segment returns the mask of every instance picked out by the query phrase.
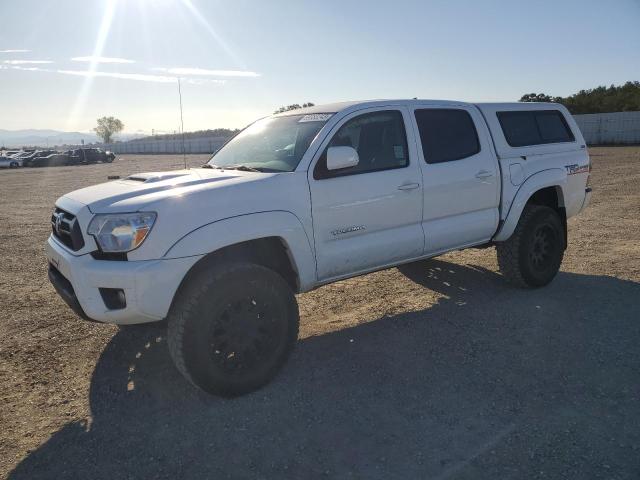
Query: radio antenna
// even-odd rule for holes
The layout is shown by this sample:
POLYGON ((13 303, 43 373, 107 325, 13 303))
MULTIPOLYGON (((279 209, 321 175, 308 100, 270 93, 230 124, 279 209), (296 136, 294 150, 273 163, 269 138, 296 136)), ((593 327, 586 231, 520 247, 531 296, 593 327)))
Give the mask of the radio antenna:
POLYGON ((183 119, 183 112, 182 101, 181 90, 180 77, 177 78, 179 96, 180 114, 181 123, 182 149, 183 157, 184 169, 187 169, 185 146, 184 126, 183 119))

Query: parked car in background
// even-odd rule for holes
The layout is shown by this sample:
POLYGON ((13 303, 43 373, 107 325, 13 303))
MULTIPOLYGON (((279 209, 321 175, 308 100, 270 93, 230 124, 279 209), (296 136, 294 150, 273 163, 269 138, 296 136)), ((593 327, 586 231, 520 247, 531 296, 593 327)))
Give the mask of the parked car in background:
POLYGON ((68 152, 70 157, 71 164, 81 164, 104 163, 112 163, 116 155, 109 151, 105 151, 99 148, 83 148, 81 149, 76 149, 68 152))
POLYGON ((31 155, 36 152, 36 149, 24 149, 18 153, 13 155, 13 158, 21 158, 23 159, 31 155))
POLYGON ((17 168, 22 166, 22 160, 23 159, 4 156, 0 156, 0 168, 17 168))
POLYGON ((33 150, 16 150, 8 151, 2 156, 0 156, 3 160, 0 166, 7 167, 34 167, 57 166, 103 163, 111 163, 115 158, 115 154, 100 148, 80 148, 61 152, 53 149, 33 150))
POLYGON ((36 150, 22 157, 23 167, 40 166, 45 166, 43 165, 35 165, 38 163, 38 159, 59 153, 56 150, 49 149, 45 150, 36 150))
POLYGON ((54 150, 52 154, 49 150, 48 154, 32 158, 28 166, 37 167, 59 166, 70 165, 70 157, 67 153, 63 153, 55 151, 54 150))

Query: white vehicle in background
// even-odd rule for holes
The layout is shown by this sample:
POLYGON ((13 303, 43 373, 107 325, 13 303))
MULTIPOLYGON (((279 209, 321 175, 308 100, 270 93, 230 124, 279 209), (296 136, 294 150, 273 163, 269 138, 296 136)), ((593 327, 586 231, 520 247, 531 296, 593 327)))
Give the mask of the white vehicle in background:
POLYGON ((12 157, 6 156, 0 156, 0 168, 18 168, 22 166, 23 162, 21 158, 12 157))
POLYGON ((541 287, 552 281, 559 269, 567 243, 567 219, 579 213, 589 202, 590 161, 583 138, 570 113, 562 105, 537 103, 476 104, 425 100, 345 102, 296 110, 258 120, 224 145, 202 169, 135 174, 127 178, 71 192, 57 200, 47 247, 50 279, 59 293, 80 316, 103 323, 128 324, 167 320, 169 350, 179 370, 193 383, 211 394, 236 395, 260 388, 278 372, 296 342, 299 318, 295 295, 335 281, 469 247, 495 245, 500 269, 505 278, 520 287, 541 287))

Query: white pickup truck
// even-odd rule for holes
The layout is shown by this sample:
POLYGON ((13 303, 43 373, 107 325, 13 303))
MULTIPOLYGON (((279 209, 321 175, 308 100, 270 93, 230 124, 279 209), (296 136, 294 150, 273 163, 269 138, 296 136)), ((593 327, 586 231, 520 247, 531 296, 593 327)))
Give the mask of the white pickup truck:
POLYGON ((207 392, 231 396, 255 390, 269 381, 285 362, 297 339, 299 318, 295 295, 328 283, 463 248, 495 245, 501 274, 520 287, 538 287, 548 284, 558 272, 567 243, 567 218, 579 213, 589 202, 590 161, 582 135, 568 111, 562 105, 538 103, 473 104, 447 101, 400 100, 350 102, 316 106, 259 119, 235 136, 202 167, 187 170, 140 174, 71 192, 57 200, 47 247, 49 278, 60 295, 83 318, 105 323, 128 324, 168 320, 168 346, 177 367, 190 381, 207 392))

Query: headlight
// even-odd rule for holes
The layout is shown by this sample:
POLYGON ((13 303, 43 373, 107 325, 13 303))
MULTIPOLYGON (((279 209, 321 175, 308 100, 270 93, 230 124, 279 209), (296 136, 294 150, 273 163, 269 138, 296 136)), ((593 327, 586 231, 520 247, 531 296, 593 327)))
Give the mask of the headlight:
POLYGON ((120 214, 98 214, 91 221, 88 227, 87 233, 93 236, 103 252, 127 252, 133 250, 143 243, 154 223, 157 215, 153 212, 140 212, 142 213, 120 214))

